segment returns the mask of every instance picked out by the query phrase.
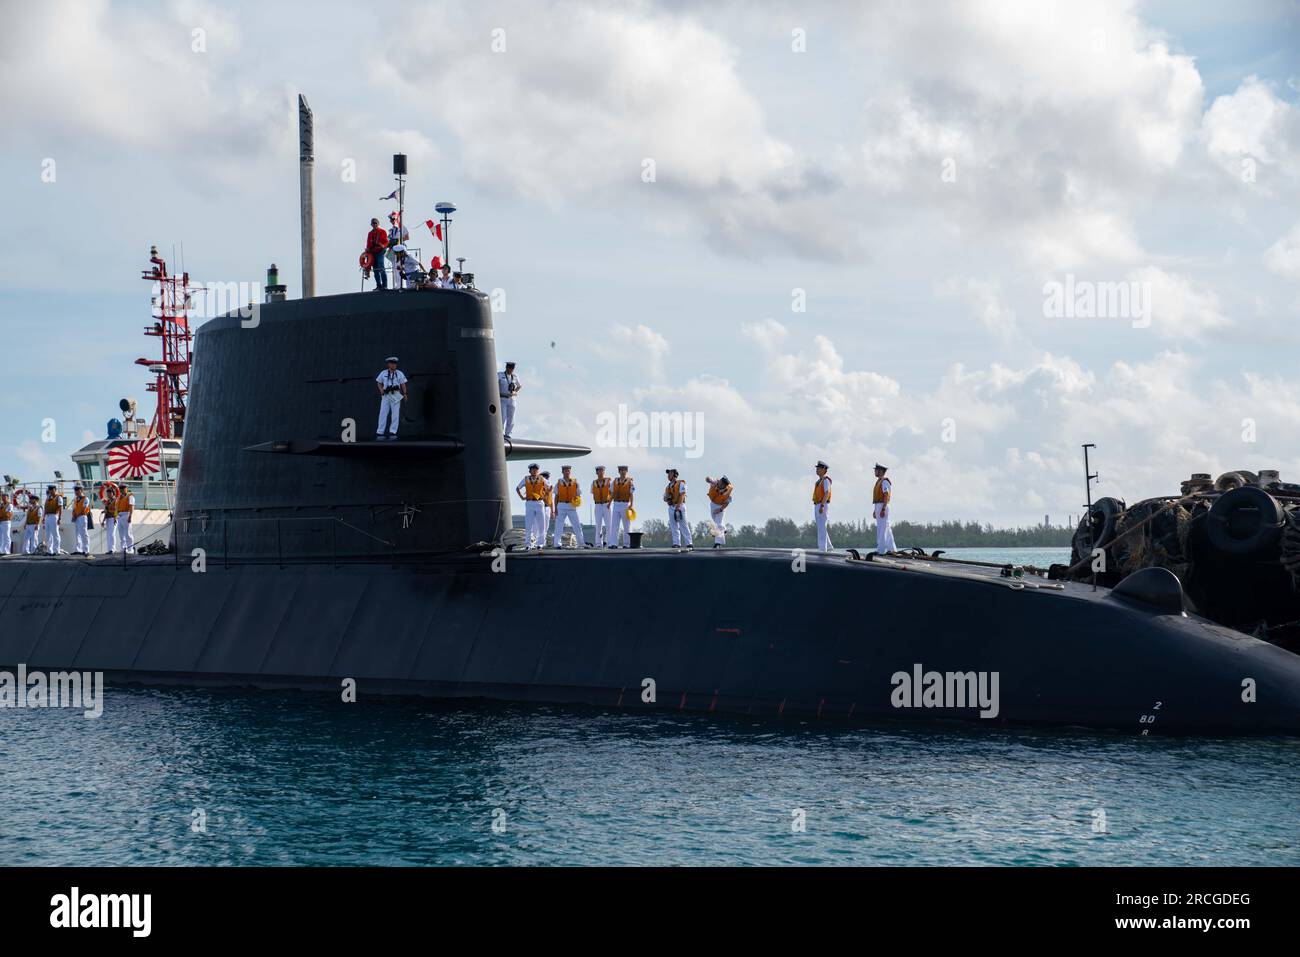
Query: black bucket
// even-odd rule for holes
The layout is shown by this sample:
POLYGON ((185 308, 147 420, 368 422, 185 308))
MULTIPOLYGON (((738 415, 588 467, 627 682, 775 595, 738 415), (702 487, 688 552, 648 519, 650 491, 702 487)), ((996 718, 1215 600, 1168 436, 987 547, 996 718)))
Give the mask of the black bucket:
POLYGON ((634 549, 640 549, 642 546, 642 540, 643 532, 639 531, 631 531, 627 533, 630 540, 630 547, 634 549))

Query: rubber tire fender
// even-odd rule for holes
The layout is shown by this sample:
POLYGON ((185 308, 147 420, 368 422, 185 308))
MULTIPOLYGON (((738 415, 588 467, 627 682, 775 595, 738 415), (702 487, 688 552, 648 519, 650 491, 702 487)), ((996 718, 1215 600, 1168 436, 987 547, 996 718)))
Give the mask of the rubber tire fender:
POLYGON ((1225 493, 1215 501, 1206 518, 1206 528, 1209 540, 1213 547, 1223 553, 1233 555, 1251 555, 1276 547, 1280 538, 1285 516, 1281 505, 1273 496, 1257 486, 1243 486, 1225 493), (1232 529, 1234 517, 1247 509, 1257 512, 1257 519, 1253 528, 1243 535, 1234 535, 1232 529))

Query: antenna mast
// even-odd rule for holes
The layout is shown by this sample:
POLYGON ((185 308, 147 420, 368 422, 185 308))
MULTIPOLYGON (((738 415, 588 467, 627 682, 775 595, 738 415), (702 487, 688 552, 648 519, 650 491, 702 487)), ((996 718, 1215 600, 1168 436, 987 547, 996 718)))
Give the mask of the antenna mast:
POLYGON ((178 277, 168 273, 166 262, 159 255, 155 245, 150 250, 151 268, 142 272, 142 278, 158 285, 153 300, 153 324, 145 328, 145 334, 161 339, 162 360, 139 358, 135 363, 146 367, 155 374, 155 379, 145 387, 158 397, 150 434, 162 438, 181 438, 183 434, 190 365, 192 334, 188 326, 188 312, 191 306, 191 289, 187 271, 178 277))

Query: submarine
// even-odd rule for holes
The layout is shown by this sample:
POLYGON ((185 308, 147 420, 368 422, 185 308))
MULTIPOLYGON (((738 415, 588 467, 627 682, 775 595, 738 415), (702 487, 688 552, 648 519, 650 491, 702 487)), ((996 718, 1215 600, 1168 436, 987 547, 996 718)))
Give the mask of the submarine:
POLYGON ((409 288, 315 296, 311 114, 300 96, 304 298, 290 300, 276 284, 251 318, 243 309, 209 319, 194 332, 180 461, 168 545, 143 553, 89 559, 56 554, 0 557, 0 668, 103 673, 107 682, 357 693, 587 706, 608 710, 718 713, 773 720, 1080 727, 1140 734, 1300 734, 1300 655, 1198 615, 1171 568, 1143 567, 1105 585, 922 554, 822 553, 773 549, 524 549, 513 526, 507 462, 580 458, 589 448, 545 439, 504 438, 497 382, 496 330, 489 298, 475 288, 409 288), (399 355, 410 389, 395 442, 368 439, 377 410, 375 372, 389 354, 399 355))
POLYGON ((198 328, 169 552, 86 560, 62 556, 9 556, 0 562, 0 664, 29 669, 99 671, 111 682, 332 690, 351 678, 358 692, 808 719, 1080 726, 1145 734, 1294 734, 1300 730, 1300 656, 1188 612, 1180 580, 1166 568, 1141 568, 1112 587, 1020 577, 928 556, 794 553, 783 550, 523 549, 512 543, 508 461, 586 455, 580 445, 502 438, 493 316, 487 296, 475 290, 427 288, 268 302, 254 325, 237 312, 209 320, 198 328), (411 385, 397 442, 363 439, 373 416, 376 357, 399 354, 411 385), (997 691, 994 707, 976 700, 975 685, 997 691))

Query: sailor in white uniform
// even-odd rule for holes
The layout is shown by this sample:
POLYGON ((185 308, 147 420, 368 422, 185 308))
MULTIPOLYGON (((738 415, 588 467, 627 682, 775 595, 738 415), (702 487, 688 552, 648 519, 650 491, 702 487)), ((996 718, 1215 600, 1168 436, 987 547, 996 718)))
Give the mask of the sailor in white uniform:
POLYGON ((680 479, 678 470, 670 468, 665 471, 669 481, 665 489, 664 500, 668 507, 668 518, 672 543, 675 550, 680 551, 683 547, 687 550, 693 550, 693 541, 686 513, 687 485, 685 481, 680 479))
POLYGON ((610 547, 630 547, 631 522, 627 512, 634 507, 635 482, 628 473, 629 467, 625 465, 617 466, 618 476, 612 482, 612 517, 614 533, 610 547))
POLYGON ((86 556, 90 554, 90 548, 88 532, 91 509, 91 503, 80 484, 74 486, 73 521, 76 543, 74 554, 86 556))
POLYGON ((35 554, 38 548, 39 534, 41 519, 41 505, 39 497, 31 491, 27 491, 25 523, 23 529, 23 554, 35 554))
POLYGON ((11 547, 12 521, 14 515, 15 507, 7 492, 0 492, 0 556, 9 555, 11 547))
POLYGON ((539 473, 539 464, 533 463, 528 466, 528 474, 516 487, 517 496, 525 502, 525 548, 530 549, 543 547, 545 535, 545 481, 539 473))
POLYGON ((376 377, 380 405, 376 436, 377 441, 387 438, 396 439, 400 419, 401 403, 408 395, 407 377, 397 367, 399 357, 391 356, 386 359, 387 368, 379 373, 376 377), (391 428, 391 435, 385 434, 391 428), (389 424, 386 428, 386 419, 389 424))
POLYGON ((609 547, 612 543, 612 482, 605 474, 605 465, 595 467, 596 476, 591 485, 593 503, 595 544, 597 548, 609 547))
POLYGON ((828 474, 828 464, 819 460, 814 467, 818 477, 813 490, 812 497, 819 550, 824 552, 831 551, 833 547, 828 532, 829 510, 832 488, 832 481, 828 474))
POLYGON ((135 541, 133 535, 133 513, 135 505, 135 499, 133 493, 125 486, 120 489, 117 501, 117 529, 121 553, 134 555, 135 549, 135 541))
POLYGON ((516 401, 515 397, 521 389, 521 385, 515 371, 515 362, 506 362, 504 371, 498 374, 499 395, 501 403, 504 428, 504 437, 509 439, 512 431, 516 406, 516 401))
POLYGON ((573 529, 577 546, 585 547, 584 534, 577 507, 581 505, 581 492, 579 483, 571 474, 572 467, 566 464, 562 469, 562 477, 557 483, 554 491, 556 512, 553 545, 557 548, 561 547, 561 541, 567 525, 573 529))
POLYGON ((892 483, 885 475, 888 468, 877 463, 873 469, 877 479, 873 491, 873 515, 876 524, 877 542, 876 552, 880 554, 897 550, 891 528, 890 504, 892 483))
POLYGON ((59 525, 64 505, 63 497, 58 494, 55 484, 47 486, 43 520, 47 553, 51 555, 58 555, 61 551, 61 537, 59 525))

